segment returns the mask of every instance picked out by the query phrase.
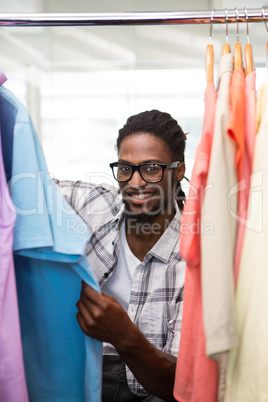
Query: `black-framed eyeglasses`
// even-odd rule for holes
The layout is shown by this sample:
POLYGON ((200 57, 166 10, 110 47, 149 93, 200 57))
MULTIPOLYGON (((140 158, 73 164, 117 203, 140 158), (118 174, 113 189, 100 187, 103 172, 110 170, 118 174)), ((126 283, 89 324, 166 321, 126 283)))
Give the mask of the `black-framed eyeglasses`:
POLYGON ((140 175, 143 180, 149 183, 155 183, 160 182, 163 178, 165 168, 175 168, 181 163, 178 161, 175 162, 172 162, 168 164, 156 163, 149 163, 138 165, 133 165, 129 163, 118 162, 110 163, 110 166, 112 170, 114 178, 119 182, 125 182, 130 181, 135 171, 138 171, 140 175))

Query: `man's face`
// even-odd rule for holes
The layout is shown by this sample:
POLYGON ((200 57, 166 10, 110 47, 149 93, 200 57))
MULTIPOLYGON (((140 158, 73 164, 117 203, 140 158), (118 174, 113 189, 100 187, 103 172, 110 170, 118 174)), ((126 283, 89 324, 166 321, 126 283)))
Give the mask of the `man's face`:
MULTIPOLYGON (((128 182, 123 183, 119 183, 120 190, 122 194, 125 205, 126 215, 130 216, 139 221, 144 222, 153 222, 159 214, 169 215, 174 213, 174 194, 177 182, 178 173, 183 165, 178 165, 178 168, 165 169, 163 179, 157 183, 149 183, 143 180, 138 171, 136 171, 128 182)), ((148 163, 158 163, 167 164, 174 161, 164 142, 147 133, 138 133, 130 136, 123 140, 120 146, 118 157, 118 161, 138 165, 148 163)))

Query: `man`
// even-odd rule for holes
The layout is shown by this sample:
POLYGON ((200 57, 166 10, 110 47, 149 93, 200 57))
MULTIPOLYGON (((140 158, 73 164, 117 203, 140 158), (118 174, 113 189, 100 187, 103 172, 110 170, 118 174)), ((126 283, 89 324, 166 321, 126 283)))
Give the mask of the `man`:
POLYGON ((84 333, 104 342, 103 371, 103 386, 102 401, 174 401, 173 388, 180 333, 185 265, 179 254, 179 233, 183 193, 180 184, 185 172, 184 158, 185 136, 179 125, 169 114, 153 110, 130 117, 124 127, 120 130, 117 141, 118 161, 110 165, 115 178, 119 183, 120 190, 106 186, 95 186, 85 183, 58 182, 69 202, 87 224, 92 234, 86 250, 87 257, 100 285, 101 295, 85 284, 82 285, 81 297, 77 304, 78 311, 77 320, 84 333))

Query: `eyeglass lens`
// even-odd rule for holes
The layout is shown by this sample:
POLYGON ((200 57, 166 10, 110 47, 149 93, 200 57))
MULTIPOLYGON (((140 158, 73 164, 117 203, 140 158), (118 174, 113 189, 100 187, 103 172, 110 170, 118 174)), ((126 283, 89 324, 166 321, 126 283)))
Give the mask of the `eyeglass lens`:
MULTIPOLYGON (((156 182, 161 180, 163 175, 163 171, 162 166, 155 164, 145 164, 141 166, 140 167, 140 174, 142 178, 146 181, 151 182, 156 182)), ((115 178, 119 181, 128 181, 132 175, 133 169, 133 167, 125 164, 118 163, 118 166, 114 166, 113 169, 114 174, 115 178)))

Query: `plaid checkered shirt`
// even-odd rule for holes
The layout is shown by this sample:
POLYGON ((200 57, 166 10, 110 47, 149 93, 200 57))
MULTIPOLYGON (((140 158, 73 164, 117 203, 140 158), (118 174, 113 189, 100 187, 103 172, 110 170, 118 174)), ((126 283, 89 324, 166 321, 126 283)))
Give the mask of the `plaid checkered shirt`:
MULTIPOLYGON (((185 263, 179 253, 179 237, 181 213, 176 205, 176 214, 166 230, 154 246, 146 255, 143 260, 136 268, 133 279, 128 310, 129 316, 148 340, 157 348, 177 357, 179 347, 183 304, 183 291, 185 272, 185 263)), ((117 188, 107 185, 95 185, 83 182, 59 181, 55 180, 61 192, 67 201, 87 224, 91 235, 85 251, 89 261, 101 288, 109 279, 116 268, 119 250, 120 231, 124 215, 124 206, 120 192, 117 188)), ((144 396, 146 392, 126 366, 127 379, 130 390, 137 395, 144 396)))

